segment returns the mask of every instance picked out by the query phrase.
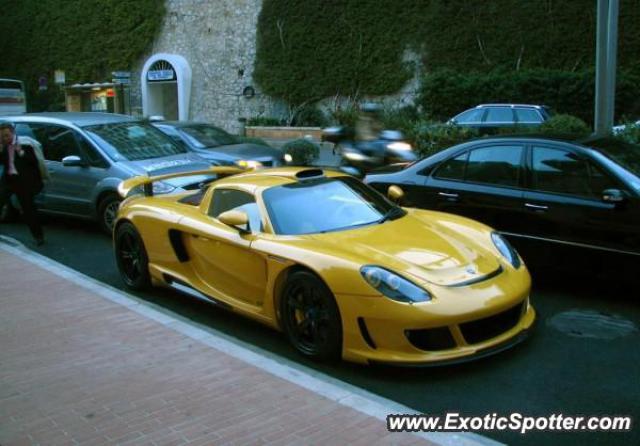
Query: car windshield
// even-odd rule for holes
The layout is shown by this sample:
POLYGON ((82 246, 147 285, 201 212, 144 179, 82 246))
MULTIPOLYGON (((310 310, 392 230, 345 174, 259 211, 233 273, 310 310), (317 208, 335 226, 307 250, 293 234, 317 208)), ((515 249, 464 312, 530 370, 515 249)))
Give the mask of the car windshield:
POLYGON ((114 161, 133 161, 163 157, 187 153, 186 149, 178 145, 167 136, 151 125, 140 122, 123 122, 89 126, 84 129, 114 161))
POLYGON ((605 138, 584 142, 583 144, 596 148, 599 152, 603 154, 640 178, 640 146, 638 145, 629 143, 616 138, 605 138))
POLYGON ((230 145, 238 143, 237 139, 232 135, 221 129, 214 126, 206 125, 183 126, 180 129, 190 142, 194 146, 198 148, 214 148, 223 145, 230 145))
POLYGON ((376 223, 381 223, 388 219, 401 217, 406 213, 374 190, 354 178, 340 177, 303 181, 267 189, 263 194, 263 199, 275 232, 282 235, 295 235, 345 230, 360 226, 376 223))

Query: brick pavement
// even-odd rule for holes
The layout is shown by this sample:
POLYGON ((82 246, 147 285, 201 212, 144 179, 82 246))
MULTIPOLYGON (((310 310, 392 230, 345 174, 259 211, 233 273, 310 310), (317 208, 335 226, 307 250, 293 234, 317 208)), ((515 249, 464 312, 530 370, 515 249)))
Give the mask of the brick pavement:
POLYGON ((385 422, 315 393, 211 347, 116 303, 98 296, 90 290, 0 248, 0 446, 36 445, 191 445, 346 445, 428 445, 432 443, 413 435, 387 432, 385 422))

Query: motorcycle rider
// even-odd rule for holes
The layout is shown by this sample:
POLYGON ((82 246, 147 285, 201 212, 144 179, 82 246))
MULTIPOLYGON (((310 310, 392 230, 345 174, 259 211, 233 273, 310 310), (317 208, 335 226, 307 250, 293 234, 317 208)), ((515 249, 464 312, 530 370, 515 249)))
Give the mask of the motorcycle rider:
POLYGON ((375 103, 368 102, 361 104, 355 127, 355 141, 357 148, 367 155, 373 158, 371 162, 378 163, 383 163, 385 155, 385 144, 380 141, 380 134, 383 129, 381 117, 381 106, 375 103))

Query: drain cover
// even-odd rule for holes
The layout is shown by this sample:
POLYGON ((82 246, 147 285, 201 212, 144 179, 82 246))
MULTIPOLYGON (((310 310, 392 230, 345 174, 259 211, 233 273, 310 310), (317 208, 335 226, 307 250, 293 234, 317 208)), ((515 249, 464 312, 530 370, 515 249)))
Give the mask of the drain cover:
POLYGON ((573 337, 590 338, 609 340, 625 336, 638 331, 638 329, 634 323, 619 316, 590 310, 571 310, 557 314, 548 321, 548 325, 563 333, 573 337))

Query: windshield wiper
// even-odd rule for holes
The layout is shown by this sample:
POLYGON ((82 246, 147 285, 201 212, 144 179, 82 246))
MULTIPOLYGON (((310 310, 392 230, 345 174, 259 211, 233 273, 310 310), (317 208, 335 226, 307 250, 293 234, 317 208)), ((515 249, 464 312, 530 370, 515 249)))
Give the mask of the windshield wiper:
POLYGON ((405 215, 405 211, 400 207, 399 206, 395 206, 390 209, 378 220, 378 224, 381 224, 389 220, 392 220, 401 217, 405 215))

